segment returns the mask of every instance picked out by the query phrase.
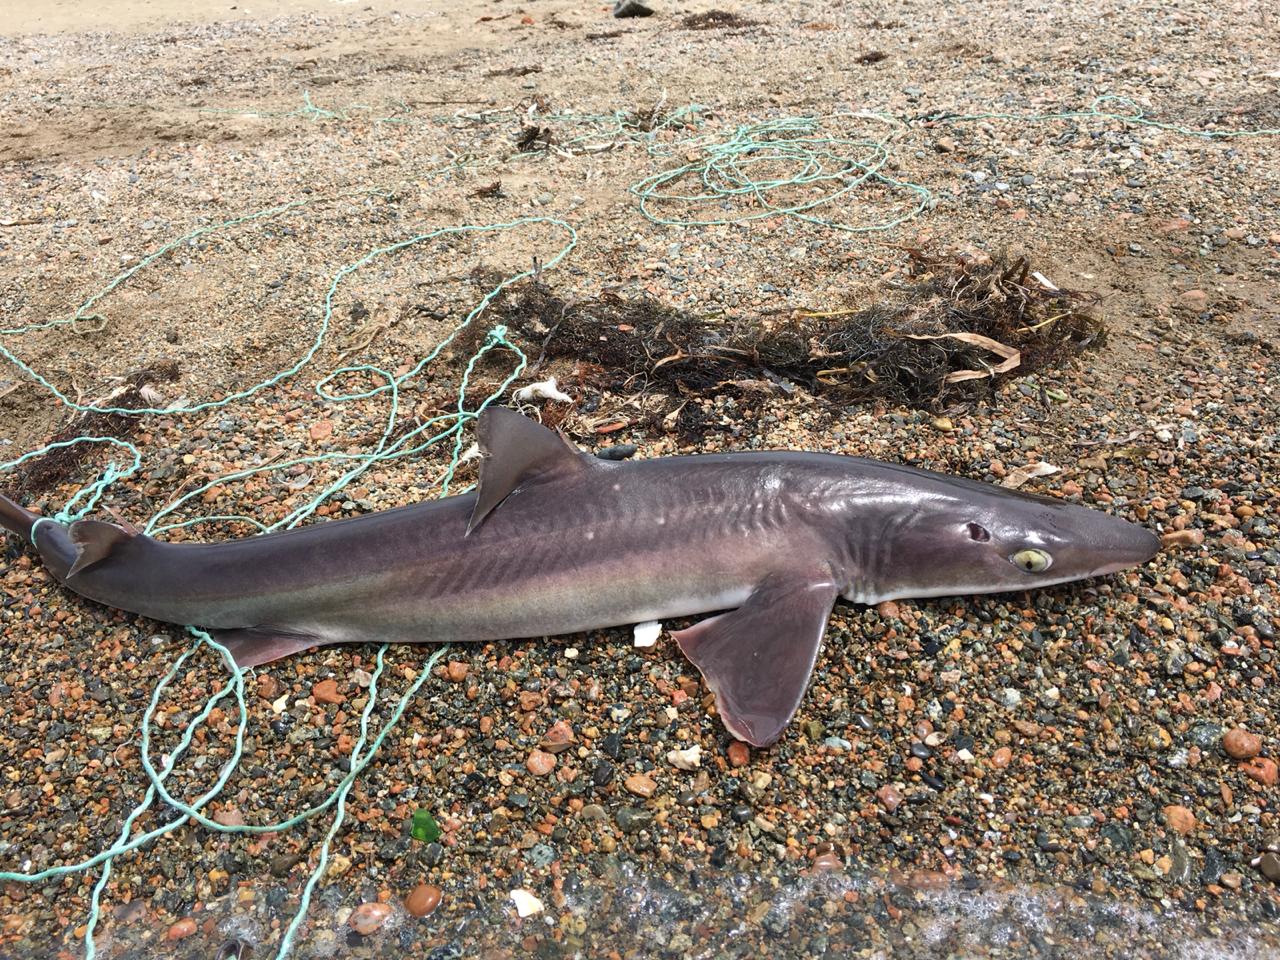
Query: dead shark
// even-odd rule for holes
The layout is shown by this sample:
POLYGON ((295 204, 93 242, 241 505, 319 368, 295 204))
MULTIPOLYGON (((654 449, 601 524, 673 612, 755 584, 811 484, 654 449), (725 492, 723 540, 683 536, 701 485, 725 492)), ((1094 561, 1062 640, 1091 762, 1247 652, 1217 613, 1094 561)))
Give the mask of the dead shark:
POLYGON ((788 452, 727 453, 613 463, 582 453, 561 435, 505 408, 488 408, 479 415, 480 479, 476 492, 402 508, 219 543, 167 543, 102 520, 46 521, 0 496, 0 524, 34 544, 53 576, 83 597, 150 618, 209 629, 243 667, 261 665, 316 645, 356 642, 470 642, 557 635, 714 613, 674 637, 715 695, 722 722, 733 736, 760 747, 776 741, 802 702, 831 611, 838 597, 857 603, 1030 589, 1106 574, 1149 561, 1161 546, 1153 532, 1103 512, 942 474, 844 455, 788 452))

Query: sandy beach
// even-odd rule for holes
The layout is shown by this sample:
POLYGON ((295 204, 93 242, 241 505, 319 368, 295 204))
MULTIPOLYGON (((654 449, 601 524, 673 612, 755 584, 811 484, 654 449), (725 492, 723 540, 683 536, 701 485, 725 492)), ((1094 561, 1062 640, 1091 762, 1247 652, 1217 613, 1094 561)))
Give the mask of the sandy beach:
POLYGON ((630 630, 467 646, 326 647, 237 676, 191 633, 80 600, 10 537, 0 564, 0 872, 0 957, 107 957, 881 957, 1280 956, 1280 688, 1277 676, 1280 416, 1273 375, 1280 336, 1280 22, 1267 3, 1090 2, 1045 10, 1007 2, 657 6, 653 17, 614 19, 608 5, 564 2, 188 4, 115 0, 10 4, 0 11, 0 454, 0 489, 47 517, 90 507, 171 539, 216 540, 291 521, 324 522, 458 492, 476 481, 470 412, 550 375, 573 401, 533 400, 524 407, 587 451, 642 457, 741 449, 817 449, 880 458, 1072 500, 1151 527, 1166 546, 1146 567, 1037 592, 837 607, 801 713, 776 747, 753 751, 727 735, 708 692, 669 634, 636 648, 630 630), (1033 303, 1015 361, 971 343, 885 354, 910 322, 983 323, 1012 301, 1033 303), (950 310, 974 276, 996 292, 950 310), (146 756, 173 800, 150 798, 146 756), (24 460, 48 443, 100 438, 24 460))

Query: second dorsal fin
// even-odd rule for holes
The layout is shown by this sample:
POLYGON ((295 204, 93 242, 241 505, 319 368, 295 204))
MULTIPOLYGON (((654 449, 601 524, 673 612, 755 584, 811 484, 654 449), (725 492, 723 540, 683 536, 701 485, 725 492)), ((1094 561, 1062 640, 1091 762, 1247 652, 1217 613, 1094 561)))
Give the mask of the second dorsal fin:
POLYGON ((482 457, 477 498, 467 530, 468 535, 504 500, 522 484, 534 478, 547 478, 554 475, 569 476, 586 468, 586 458, 561 435, 509 409, 489 406, 480 415, 477 429, 479 446, 482 457))

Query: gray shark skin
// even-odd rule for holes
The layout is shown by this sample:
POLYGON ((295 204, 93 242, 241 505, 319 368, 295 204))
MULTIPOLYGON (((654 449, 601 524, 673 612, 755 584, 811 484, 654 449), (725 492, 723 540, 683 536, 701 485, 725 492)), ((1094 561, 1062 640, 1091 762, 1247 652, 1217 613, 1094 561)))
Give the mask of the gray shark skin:
POLYGON ((1152 532, 1101 512, 978 482, 871 460, 829 454, 770 452, 686 456, 617 463, 582 454, 560 435, 510 410, 489 407, 477 420, 482 463, 477 492, 349 519, 212 544, 169 544, 104 521, 44 522, 32 529, 37 516, 0 496, 0 524, 34 544, 54 577, 81 596, 154 619, 209 628, 244 667, 265 664, 312 646, 348 642, 470 642, 569 634, 627 624, 716 613, 673 636, 716 696, 719 714, 731 734, 758 747, 776 742, 796 711, 809 682, 832 606, 839 597, 855 602, 1023 590, 1111 573, 1150 560, 1160 545, 1152 532))

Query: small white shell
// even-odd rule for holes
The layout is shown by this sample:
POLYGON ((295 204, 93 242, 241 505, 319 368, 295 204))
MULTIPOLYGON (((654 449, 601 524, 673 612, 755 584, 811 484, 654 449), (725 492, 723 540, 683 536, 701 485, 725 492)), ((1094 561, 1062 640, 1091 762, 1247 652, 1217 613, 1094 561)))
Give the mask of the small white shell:
POLYGON ((520 887, 511 891, 509 895, 515 905, 518 916, 523 918, 541 913, 545 909, 542 901, 531 892, 520 887))
POLYGON ((523 403, 538 399, 556 400, 562 402, 572 402, 572 398, 558 389, 556 378, 552 377, 544 381, 534 383, 518 389, 514 393, 514 400, 518 403, 523 403))
POLYGON ((656 642, 661 632, 661 623, 657 621, 648 621, 634 625, 634 646, 638 648, 645 648, 653 646, 656 642))

